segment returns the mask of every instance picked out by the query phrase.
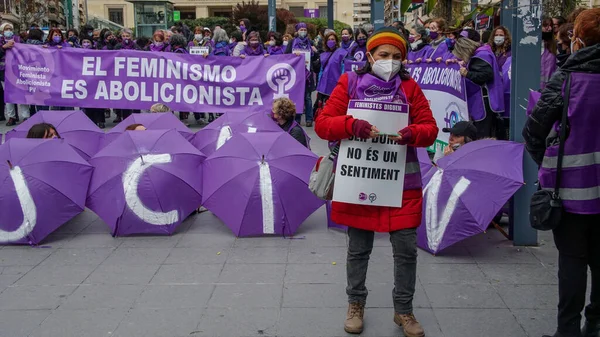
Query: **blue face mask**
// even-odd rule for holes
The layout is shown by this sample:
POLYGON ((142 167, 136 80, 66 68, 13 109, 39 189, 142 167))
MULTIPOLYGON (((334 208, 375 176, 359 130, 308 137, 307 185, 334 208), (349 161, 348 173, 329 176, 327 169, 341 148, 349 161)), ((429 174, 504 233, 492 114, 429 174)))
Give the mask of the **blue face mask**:
POLYGON ((448 48, 448 49, 452 50, 454 47, 456 40, 450 38, 446 38, 445 41, 448 48))
POLYGON ((5 31, 3 35, 4 35, 5 38, 10 39, 14 36, 14 33, 11 31, 5 31))

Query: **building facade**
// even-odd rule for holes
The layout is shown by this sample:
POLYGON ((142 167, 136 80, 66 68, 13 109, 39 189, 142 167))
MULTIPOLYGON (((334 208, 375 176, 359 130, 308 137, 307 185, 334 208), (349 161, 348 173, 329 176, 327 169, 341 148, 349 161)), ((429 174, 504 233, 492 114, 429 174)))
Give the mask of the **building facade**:
MULTIPOLYGON (((234 8, 242 0, 171 0, 173 3, 173 10, 180 12, 180 19, 194 19, 206 17, 231 17, 234 8)), ((87 0, 88 12, 90 17, 94 16, 103 18, 125 27, 131 28, 135 27, 134 5, 124 0, 87 0)), ((317 9, 319 17, 327 18, 327 0, 276 0, 277 8, 284 8, 289 10, 297 17, 304 17, 304 9, 317 9)), ((353 0, 334 0, 334 18, 351 26, 353 25, 353 0)), ((138 17, 154 15, 160 16, 165 14, 163 10, 159 8, 155 1, 150 0, 144 3, 143 13, 138 13, 138 17)), ((266 4, 266 0, 260 2, 266 4)))

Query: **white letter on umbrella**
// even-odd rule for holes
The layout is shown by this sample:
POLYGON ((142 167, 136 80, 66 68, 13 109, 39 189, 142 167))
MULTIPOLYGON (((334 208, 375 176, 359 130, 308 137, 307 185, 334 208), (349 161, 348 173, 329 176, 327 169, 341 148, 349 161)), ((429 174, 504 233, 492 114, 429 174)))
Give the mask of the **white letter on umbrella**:
POLYGON ((17 166, 15 166, 9 172, 15 187, 16 192, 21 208, 23 215, 23 221, 19 228, 11 232, 0 230, 0 241, 5 242, 17 241, 25 237, 34 230, 37 220, 37 215, 36 206, 34 202, 21 169, 17 166))
POLYGON ((216 149, 217 150, 221 147, 231 138, 233 133, 230 127, 231 126, 223 126, 220 131, 217 142, 216 149))
POLYGON ((125 198, 127 205, 132 212, 141 219, 146 222, 153 225, 168 225, 177 222, 179 218, 177 210, 173 210, 166 213, 161 212, 157 212, 147 208, 140 199, 137 192, 139 180, 145 170, 154 164, 170 163, 172 159, 170 154, 148 154, 136 159, 124 173, 122 179, 125 198))
POLYGON ((442 181, 443 169, 438 169, 429 182, 423 191, 426 197, 426 225, 428 244, 429 248, 435 251, 442 240, 450 220, 458 204, 459 197, 466 191, 471 182, 462 176, 453 188, 443 212, 441 220, 438 220, 438 196, 442 181))
POLYGON ((272 182, 269 164, 265 162, 263 157, 263 161, 259 163, 259 178, 261 198, 262 203, 263 225, 263 234, 275 234, 274 221, 274 216, 273 193, 272 182))

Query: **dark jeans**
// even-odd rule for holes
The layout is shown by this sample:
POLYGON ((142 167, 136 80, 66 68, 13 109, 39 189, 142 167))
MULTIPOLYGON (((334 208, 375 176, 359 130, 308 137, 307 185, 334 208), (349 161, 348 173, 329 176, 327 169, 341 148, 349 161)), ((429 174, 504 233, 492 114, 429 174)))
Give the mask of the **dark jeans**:
MULTIPOLYGON (((415 290, 416 278, 417 256, 416 229, 406 229, 393 232, 390 232, 390 242, 392 243, 394 262, 394 280, 393 299, 395 312, 401 314, 408 314, 413 312, 412 302, 415 290)), ((347 280, 348 284, 346 290, 349 302, 351 303, 358 302, 365 305, 368 291, 365 285, 369 259, 372 251, 374 238, 374 232, 348 227, 349 242, 347 260, 347 280)))
POLYGON ((105 123, 105 110, 101 108, 85 108, 85 114, 96 124, 101 123, 105 123))
POLYGON ((135 111, 130 109, 115 109, 114 111, 118 118, 124 119, 128 118, 131 114, 135 112, 139 113, 139 111, 135 111))
POLYGON ((585 305, 588 265, 591 271, 591 288, 590 304, 585 309, 586 320, 598 322, 600 318, 600 214, 592 215, 585 215, 566 213, 559 227, 553 231, 555 243, 559 252, 559 293, 558 316, 558 331, 568 336, 580 336, 581 313, 585 305))
MULTIPOLYGON (((311 91, 307 89, 305 93, 304 108, 305 122, 313 122, 313 108, 311 95, 312 93, 311 91)), ((301 122, 302 114, 297 114, 295 120, 299 123, 301 122)))

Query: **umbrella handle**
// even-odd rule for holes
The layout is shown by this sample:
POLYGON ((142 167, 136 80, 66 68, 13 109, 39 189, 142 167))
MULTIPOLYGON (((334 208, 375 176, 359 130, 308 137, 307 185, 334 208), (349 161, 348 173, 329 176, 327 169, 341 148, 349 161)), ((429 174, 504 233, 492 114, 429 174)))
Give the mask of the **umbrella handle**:
POLYGON ((12 169, 14 168, 11 162, 9 161, 11 160, 7 160, 8 165, 10 170, 14 170, 12 169))

